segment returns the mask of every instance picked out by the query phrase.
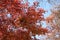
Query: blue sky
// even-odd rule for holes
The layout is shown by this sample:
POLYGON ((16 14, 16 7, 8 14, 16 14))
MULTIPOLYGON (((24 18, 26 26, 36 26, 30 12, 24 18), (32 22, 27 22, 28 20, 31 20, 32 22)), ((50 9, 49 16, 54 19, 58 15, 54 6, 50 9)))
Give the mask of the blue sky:
MULTIPOLYGON (((44 0, 42 1, 41 1, 39 5, 40 5, 41 8, 45 8, 43 9, 48 11, 49 12, 45 12, 44 16, 45 18, 49 16, 51 14, 50 9, 50 8, 53 6, 46 1, 48 0, 44 0)), ((33 4, 34 0, 29 0, 31 6, 33 4)), ((46 22, 43 22, 43 27, 46 27, 46 22)))

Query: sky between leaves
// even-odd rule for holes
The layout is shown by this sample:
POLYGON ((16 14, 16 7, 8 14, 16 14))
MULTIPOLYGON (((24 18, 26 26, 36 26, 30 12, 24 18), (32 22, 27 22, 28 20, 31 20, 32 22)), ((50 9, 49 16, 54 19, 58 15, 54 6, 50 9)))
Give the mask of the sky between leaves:
MULTIPOLYGON (((39 7, 45 8, 43 9, 48 11, 46 12, 45 12, 44 16, 45 18, 49 16, 51 14, 50 9, 52 5, 47 2, 49 1, 45 0, 39 1, 39 4, 40 2, 39 7)), ((27 0, 30 2, 30 6, 33 4, 34 0, 27 0)), ((43 23, 43 27, 45 28, 46 27, 46 23, 44 21, 43 23)), ((35 0, 35 1, 36 1, 37 0, 35 0)))

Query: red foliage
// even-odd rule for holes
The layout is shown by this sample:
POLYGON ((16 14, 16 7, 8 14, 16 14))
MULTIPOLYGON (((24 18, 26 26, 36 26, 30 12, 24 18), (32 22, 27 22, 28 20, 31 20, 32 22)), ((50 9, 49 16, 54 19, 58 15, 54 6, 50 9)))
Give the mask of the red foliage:
POLYGON ((44 34, 48 32, 48 30, 41 27, 41 24, 38 28, 36 24, 38 19, 40 21, 44 20, 44 17, 41 17, 44 15, 42 13, 46 12, 41 8, 38 8, 38 11, 36 7, 33 7, 36 5, 38 5, 38 2, 34 2, 34 5, 34 6, 30 6, 29 6, 28 2, 24 3, 21 3, 24 1, 18 0, 0 0, 0 36, 3 35, 1 38, 1 40, 31 40, 31 37, 30 32, 32 32, 32 35, 40 34, 44 34), (36 10, 37 10, 37 11, 36 12, 36 10))

